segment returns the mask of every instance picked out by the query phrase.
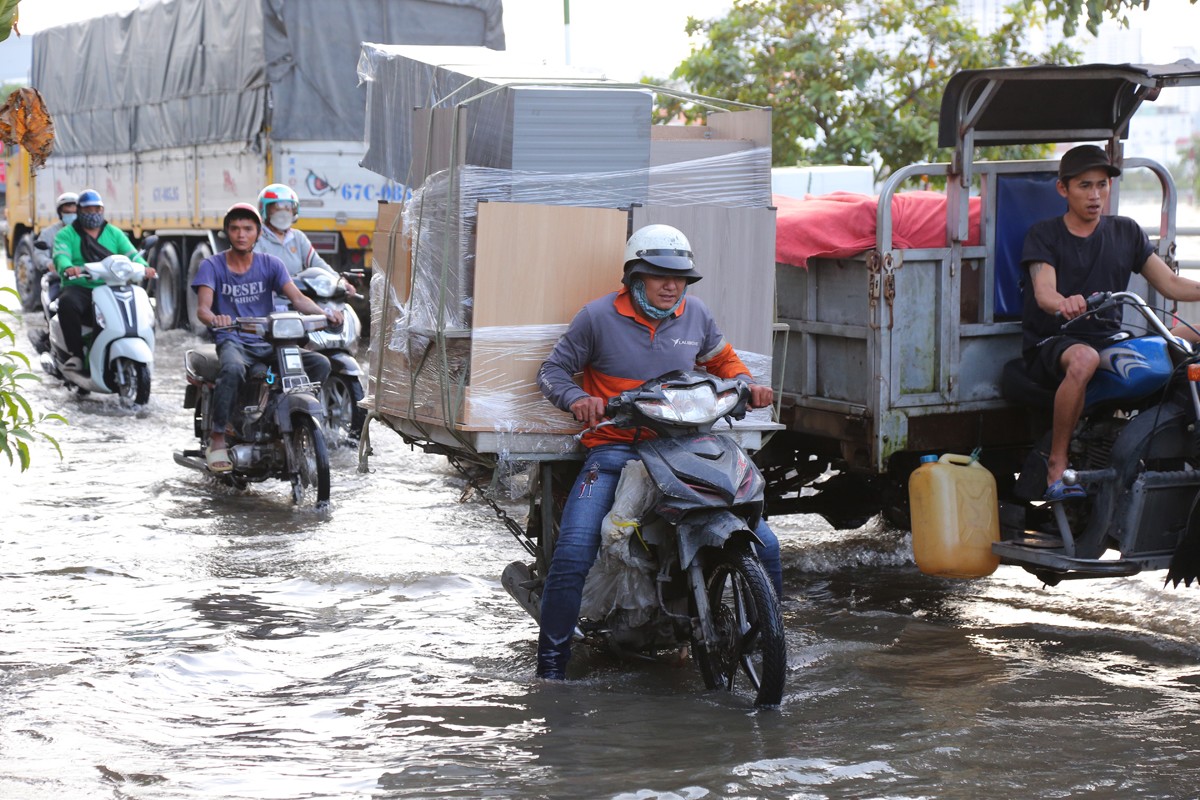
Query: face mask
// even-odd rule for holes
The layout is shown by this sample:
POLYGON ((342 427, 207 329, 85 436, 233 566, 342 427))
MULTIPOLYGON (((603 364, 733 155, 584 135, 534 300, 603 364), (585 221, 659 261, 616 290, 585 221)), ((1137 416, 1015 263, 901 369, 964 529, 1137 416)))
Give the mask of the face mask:
POLYGON ((61 218, 65 226, 69 226, 73 224, 77 217, 77 213, 64 213, 61 218))
POLYGON ((89 213, 81 213, 77 216, 81 224, 86 229, 94 229, 101 228, 104 223, 104 217, 103 212, 89 213))
POLYGON ((272 227, 278 230, 285 231, 291 227, 293 219, 293 213, 288 210, 279 210, 271 213, 268 218, 272 227))
POLYGON ((683 301, 686 290, 686 283, 677 301, 671 308, 663 310, 653 305, 647 297, 644 281, 639 278, 634 278, 631 282, 631 292, 640 310, 648 319, 661 320, 673 315, 683 301))

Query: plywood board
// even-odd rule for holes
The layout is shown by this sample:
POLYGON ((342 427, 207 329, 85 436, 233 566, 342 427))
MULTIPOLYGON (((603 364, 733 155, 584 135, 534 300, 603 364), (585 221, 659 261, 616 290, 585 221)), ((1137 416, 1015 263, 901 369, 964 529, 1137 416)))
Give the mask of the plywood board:
POLYGON ((416 108, 412 110, 411 125, 411 158, 408 177, 408 186, 413 189, 419 188, 430 175, 449 168, 452 163, 460 165, 466 163, 466 150, 468 138, 467 116, 465 109, 445 108, 432 109, 416 108), (451 150, 455 135, 457 135, 457 153, 453 159, 451 150), (456 115, 459 121, 457 133, 453 125, 456 115))
POLYGON ((651 125, 650 129, 652 142, 657 141, 668 141, 706 139, 713 137, 711 129, 707 125, 651 125))
POLYGON ((612 209, 509 203, 481 203, 478 207, 474 286, 473 328, 519 325, 566 324, 587 301, 619 288, 628 223, 627 211, 612 209))
POLYGON ((405 302, 408 298, 411 279, 411 258, 408 239, 403 234, 401 217, 403 205, 399 203, 379 202, 378 207, 377 218, 372 241, 372 257, 374 261, 374 270, 386 275, 399 302, 405 302))
POLYGON ((680 207, 646 206, 633 209, 633 229, 654 223, 670 224, 682 231, 692 245, 696 267, 704 278, 689 287, 688 294, 700 297, 709 307, 726 338, 737 350, 770 355, 774 308, 775 242, 775 210, 770 208, 734 208, 715 206, 692 206, 680 207))
POLYGON ((709 112, 706 121, 713 134, 713 138, 726 139, 746 139, 754 142, 756 147, 768 147, 772 146, 771 121, 771 109, 749 109, 740 111, 731 111, 709 112))
POLYGON ((536 372, 567 325, 585 303, 619 288, 628 223, 628 212, 610 209, 485 202, 478 207, 470 387, 464 427, 469 430, 502 430, 540 432, 572 432, 578 428, 569 417, 544 400, 536 384, 536 372))

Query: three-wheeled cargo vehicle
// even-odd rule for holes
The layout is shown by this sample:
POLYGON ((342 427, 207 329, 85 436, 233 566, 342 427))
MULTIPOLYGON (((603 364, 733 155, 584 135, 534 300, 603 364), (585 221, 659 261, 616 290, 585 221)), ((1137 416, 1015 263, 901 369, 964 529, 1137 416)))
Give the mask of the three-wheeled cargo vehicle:
MULTIPOLYGON (((1195 508, 1200 482, 1195 424, 1200 406, 1187 371, 1197 357, 1157 323, 1169 312, 1136 274, 1127 294, 1095 301, 1124 306, 1124 323, 1136 337, 1147 329, 1164 371, 1151 386, 1090 403, 1072 444, 1073 479, 1088 490, 1088 499, 1043 505, 1028 459, 1049 427, 1050 392, 1035 393, 1012 379, 1021 352, 1021 249, 1030 224, 1066 211, 1056 187, 1057 161, 975 161, 977 148, 985 146, 1099 142, 1125 173, 1149 172, 1161 188, 1161 215, 1150 239, 1167 265, 1175 266, 1176 187, 1166 167, 1123 150, 1131 119, 1143 103, 1156 100, 1164 88, 1200 85, 1200 65, 1183 61, 1165 66, 1103 65, 985 69, 961 72, 948 83, 940 112, 939 143, 953 149, 949 163, 911 165, 892 174, 879 193, 871 242, 856 253, 809 233, 781 207, 778 220, 779 252, 796 251, 791 263, 776 264, 778 323, 787 330, 775 346, 776 377, 782 374, 781 420, 788 430, 773 437, 758 457, 768 480, 768 507, 773 513, 818 512, 838 525, 854 525, 880 511, 899 525, 908 526, 908 480, 922 456, 974 452, 996 477, 1002 539, 991 547, 1001 562, 1023 566, 1052 584, 1064 578, 1128 574, 1167 567, 1178 550, 1170 578, 1190 580, 1196 569, 1185 564, 1189 533, 1200 525, 1195 508), (940 207, 928 213, 905 204, 901 188, 916 180, 945 184, 940 207), (935 237, 905 229, 931 214, 945 225, 935 237)), ((1119 180, 1113 186, 1108 213, 1119 212, 1119 180)))

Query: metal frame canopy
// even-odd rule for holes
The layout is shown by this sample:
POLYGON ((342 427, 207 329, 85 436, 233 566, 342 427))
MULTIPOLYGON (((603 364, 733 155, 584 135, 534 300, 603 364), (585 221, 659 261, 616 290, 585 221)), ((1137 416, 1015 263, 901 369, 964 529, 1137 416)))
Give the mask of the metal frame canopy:
POLYGON ((1119 158, 1119 141, 1128 137, 1129 121, 1143 102, 1156 100, 1163 87, 1200 85, 1200 65, 1188 59, 1165 65, 1105 65, 1011 67, 961 71, 949 79, 940 109, 938 147, 954 147, 954 171, 969 180, 970 155, 975 146, 1035 144, 1107 140, 1110 157, 1119 158))

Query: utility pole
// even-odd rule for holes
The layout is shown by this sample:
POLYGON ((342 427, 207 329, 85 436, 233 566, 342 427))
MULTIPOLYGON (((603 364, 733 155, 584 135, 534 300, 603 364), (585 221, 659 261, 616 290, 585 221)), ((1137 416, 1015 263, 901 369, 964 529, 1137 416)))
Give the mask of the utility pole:
POLYGON ((570 44, 570 0, 563 0, 564 35, 565 43, 565 64, 570 65, 571 61, 570 44))

